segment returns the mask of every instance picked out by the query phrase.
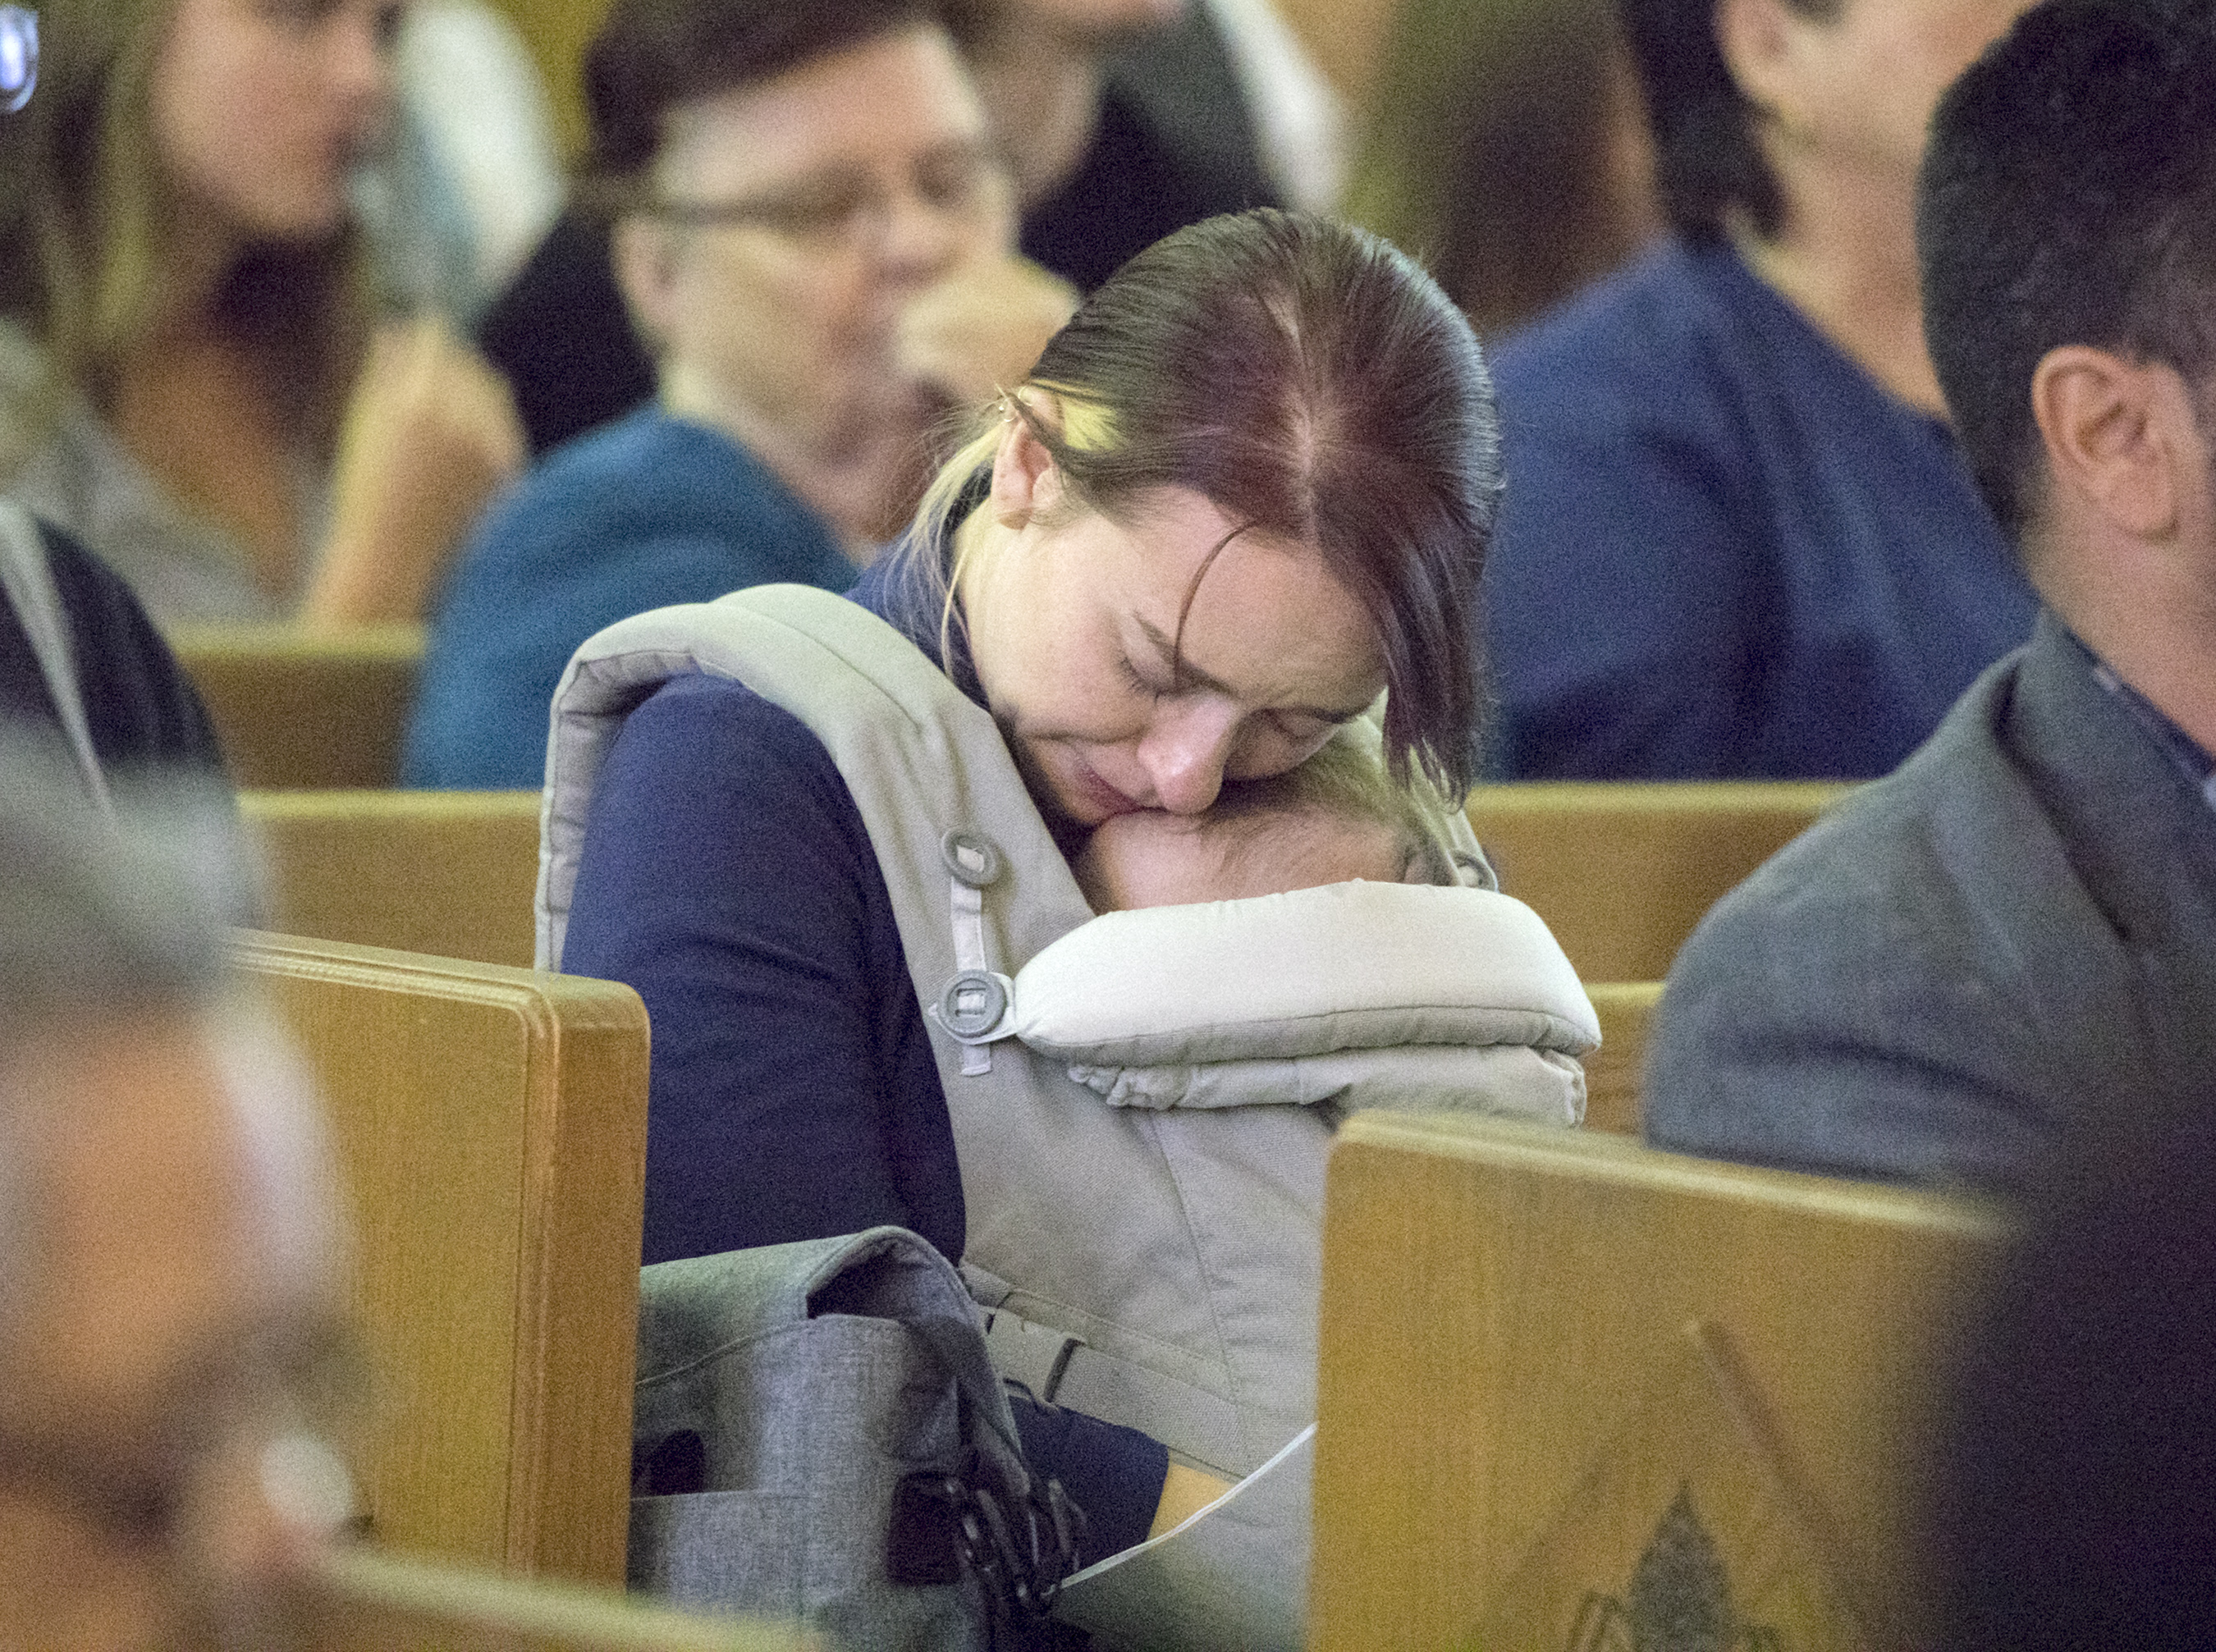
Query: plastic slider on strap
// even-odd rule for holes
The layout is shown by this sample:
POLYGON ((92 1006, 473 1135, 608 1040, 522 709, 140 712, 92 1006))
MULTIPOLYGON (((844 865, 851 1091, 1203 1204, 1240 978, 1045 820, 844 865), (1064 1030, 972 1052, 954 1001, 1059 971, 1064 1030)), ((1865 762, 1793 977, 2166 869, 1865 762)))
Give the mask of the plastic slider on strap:
POLYGON ((1001 853, 989 838, 973 830, 955 827, 940 838, 941 857, 951 879, 949 908, 957 974, 930 1012, 964 1047, 961 1071, 970 1077, 991 1072, 990 1041, 1006 1034, 996 1029, 1007 1013, 1011 984, 1006 977, 990 972, 983 918, 982 890, 999 879, 1006 865, 1001 853))
POLYGON ((1029 1322, 1003 1310, 993 1312, 985 1331, 987 1349, 996 1373, 1020 1383, 1040 1402, 1052 1403, 1074 1353, 1087 1345, 1083 1338, 1029 1322))
POLYGON ((1013 1035, 1013 981, 1006 975, 982 969, 964 969, 949 980, 929 1013, 951 1037, 966 1046, 981 1046, 1013 1035))
POLYGON ((975 889, 988 887, 998 880, 1004 864, 1000 852, 993 842, 973 832, 957 829, 945 832, 940 844, 942 857, 949 872, 961 883, 975 889))

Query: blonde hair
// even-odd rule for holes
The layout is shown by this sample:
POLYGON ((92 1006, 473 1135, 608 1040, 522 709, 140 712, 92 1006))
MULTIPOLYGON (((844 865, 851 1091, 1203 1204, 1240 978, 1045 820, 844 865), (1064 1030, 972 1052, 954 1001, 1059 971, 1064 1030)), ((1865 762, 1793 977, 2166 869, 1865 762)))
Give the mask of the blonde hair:
MULTIPOLYGON (((164 186, 151 109, 155 74, 178 0, 48 0, 42 6, 39 85, 24 109, 0 120, 0 312, 36 338, 46 354, 46 378, 0 425, 0 478, 38 450, 72 390, 104 408, 122 366, 153 324, 178 208, 164 186)), ((258 249, 232 270, 219 297, 220 318, 242 341, 266 353, 289 409, 320 442, 333 438, 348 370, 360 344, 368 296, 353 233, 313 247, 258 249)))
POLYGON ((1316 817, 1372 825, 1390 832, 1405 861, 1420 861, 1426 882, 1447 886, 1461 882, 1453 842, 1446 824, 1450 804, 1420 775, 1403 783, 1394 780, 1379 758, 1374 729, 1353 724, 1338 730, 1323 747, 1297 767, 1275 777, 1228 783, 1207 813, 1191 818, 1194 830, 1226 839, 1227 859, 1234 857, 1270 823, 1290 817, 1316 817))

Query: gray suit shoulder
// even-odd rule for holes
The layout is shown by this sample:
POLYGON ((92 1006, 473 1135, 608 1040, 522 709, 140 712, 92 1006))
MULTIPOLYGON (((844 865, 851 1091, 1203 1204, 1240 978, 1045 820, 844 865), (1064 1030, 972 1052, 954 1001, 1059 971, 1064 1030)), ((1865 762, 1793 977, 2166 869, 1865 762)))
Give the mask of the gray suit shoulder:
POLYGON ((1901 771, 1859 791, 1720 903, 1687 943, 1671 973, 1650 1046, 1643 1121, 1650 1141, 1675 1151, 1816 1171, 1936 1183, 2004 1184, 2086 1086, 2114 1078, 2108 1053, 2073 1030, 2099 1024, 2110 998, 2114 1025, 2130 1024, 2129 987, 2113 973, 2108 926, 2078 881, 2065 847, 1996 735, 2022 654, 1991 667, 1901 771))

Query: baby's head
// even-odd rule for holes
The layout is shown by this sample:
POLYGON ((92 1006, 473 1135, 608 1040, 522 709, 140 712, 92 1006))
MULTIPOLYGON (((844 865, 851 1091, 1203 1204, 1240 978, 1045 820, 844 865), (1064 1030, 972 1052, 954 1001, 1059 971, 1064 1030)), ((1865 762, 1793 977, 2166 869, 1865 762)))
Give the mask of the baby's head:
POLYGON ((1336 739, 1300 767, 1284 775, 1228 786, 1206 814, 1187 817, 1148 809, 1111 817, 1098 827, 1072 864, 1080 887, 1095 912, 1244 898, 1351 880, 1450 885, 1459 881, 1443 832, 1415 792, 1394 783, 1374 756, 1351 737, 1336 739))

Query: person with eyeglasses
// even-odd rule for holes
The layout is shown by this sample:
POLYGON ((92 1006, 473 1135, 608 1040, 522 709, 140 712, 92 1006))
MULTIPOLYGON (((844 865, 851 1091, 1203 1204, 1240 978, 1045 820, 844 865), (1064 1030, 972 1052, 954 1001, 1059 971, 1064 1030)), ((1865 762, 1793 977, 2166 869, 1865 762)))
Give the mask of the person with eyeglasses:
POLYGON ((926 0, 619 0, 587 53, 594 147, 584 191, 612 219, 616 270, 636 323, 655 353, 659 394, 649 406, 557 451, 487 517, 464 555, 440 603, 403 765, 407 784, 451 787, 535 787, 541 777, 549 700, 569 653, 592 633, 633 612, 775 581, 844 590, 905 520, 930 473, 929 431, 946 412, 1019 381, 1075 302, 1067 286, 1015 255, 1013 194, 956 46, 926 0))
POLYGON ((212 841, 140 800, 113 818, 98 813, 71 767, 13 729, 0 734, 0 1647, 50 1652, 260 1643, 354 1502, 343 1466, 321 1435, 353 1388, 329 1170, 305 1080, 265 1011, 243 1000, 225 962, 221 865, 191 866, 150 844, 212 841))

